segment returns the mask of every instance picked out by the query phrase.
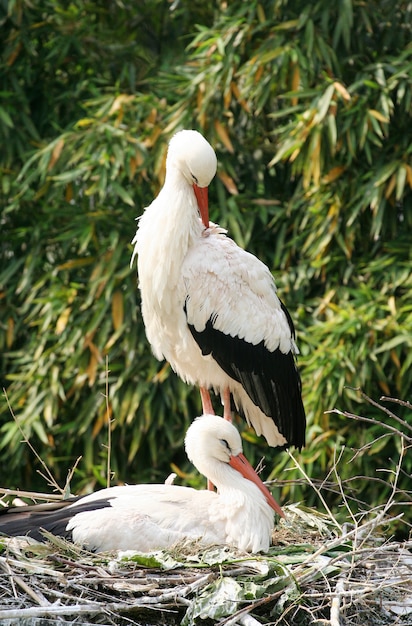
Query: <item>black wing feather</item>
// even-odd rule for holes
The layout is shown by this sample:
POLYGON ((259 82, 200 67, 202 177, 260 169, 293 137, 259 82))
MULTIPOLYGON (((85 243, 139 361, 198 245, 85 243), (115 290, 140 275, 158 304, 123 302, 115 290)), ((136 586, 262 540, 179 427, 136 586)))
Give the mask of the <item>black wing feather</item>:
POLYGON ((55 535, 63 537, 68 540, 72 540, 72 531, 67 531, 66 528, 69 522, 77 513, 104 508, 110 507, 110 499, 103 499, 81 504, 82 497, 74 498, 50 505, 34 505, 25 507, 9 507, 5 509, 0 509, 0 533, 9 536, 28 536, 38 541, 44 541, 44 535, 42 531, 47 531, 55 535), (75 502, 79 502, 73 507, 68 507, 75 502))
MULTIPOLYGON (((197 331, 194 326, 188 323, 189 328, 192 335, 204 355, 211 355, 228 376, 240 383, 254 404, 260 408, 264 414, 273 419, 279 431, 286 439, 289 445, 293 445, 300 449, 305 443, 306 418, 301 395, 301 381, 293 353, 284 354, 278 349, 272 352, 266 348, 263 341, 256 345, 251 344, 241 338, 228 335, 218 330, 213 327, 213 316, 211 316, 203 331, 197 331)), ((286 307, 282 306, 294 336, 294 329, 292 321, 286 307)))

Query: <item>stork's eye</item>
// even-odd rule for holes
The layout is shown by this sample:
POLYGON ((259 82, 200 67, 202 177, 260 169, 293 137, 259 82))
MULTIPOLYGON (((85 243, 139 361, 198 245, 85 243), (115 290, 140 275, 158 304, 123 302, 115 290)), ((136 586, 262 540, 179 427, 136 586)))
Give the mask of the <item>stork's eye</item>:
POLYGON ((228 451, 231 452, 231 449, 227 441, 223 439, 220 439, 221 443, 225 446, 228 451))
POLYGON ((192 178, 194 182, 194 183, 198 184, 198 180, 196 176, 192 173, 191 174, 192 178))

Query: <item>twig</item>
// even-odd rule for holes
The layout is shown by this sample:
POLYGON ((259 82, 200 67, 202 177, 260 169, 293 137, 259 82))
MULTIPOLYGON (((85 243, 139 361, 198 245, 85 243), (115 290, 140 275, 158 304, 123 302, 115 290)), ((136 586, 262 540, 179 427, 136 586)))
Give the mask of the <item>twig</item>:
POLYGON ((68 473, 63 491, 64 497, 66 499, 70 497, 71 493, 70 488, 70 484, 76 469, 79 463, 83 456, 79 456, 76 460, 73 466, 68 472, 68 473))
POLYGON ((242 608, 235 612, 232 616, 224 618, 218 622, 217 622, 216 626, 228 626, 228 624, 233 623, 233 619, 235 618, 239 621, 240 618, 245 615, 265 604, 272 603, 276 599, 280 597, 286 590, 282 589, 278 591, 265 597, 253 602, 247 606, 242 608))
MULTIPOLYGON (((335 476, 340 492, 342 499, 349 514, 354 524, 355 523, 356 525, 356 520, 348 503, 345 492, 343 488, 339 474, 337 470, 337 463, 335 458, 333 467, 335 475, 335 476)), ((336 450, 335 448, 334 455, 336 455, 336 450)), ((341 457, 341 454, 338 460, 338 462, 341 457)))
POLYGON ((106 402, 107 428, 107 435, 108 439, 107 448, 107 478, 106 476, 107 483, 107 487, 110 487, 111 481, 111 423, 109 405, 109 385, 108 376, 109 372, 108 365, 108 355, 106 355, 106 375, 105 388, 106 394, 105 398, 106 402))
POLYGON ((409 401, 405 401, 400 399, 395 398, 386 396, 381 396, 380 400, 382 401, 386 401, 395 403, 412 410, 412 405, 409 401))
MULTIPOLYGON (((62 606, 58 604, 54 604, 47 607, 36 607, 0 610, 0 620, 13 619, 19 619, 21 620, 29 618, 70 615, 79 615, 89 613, 93 615, 104 613, 104 609, 98 603, 82 604, 77 604, 69 606, 62 606)), ((117 604, 118 610, 124 610, 125 607, 117 604)), ((131 608, 127 604, 126 609, 131 608)))
POLYGON ((105 391, 106 412, 107 424, 107 445, 103 446, 107 448, 107 455, 106 486, 110 487, 113 476, 111 469, 111 447, 112 449, 111 440, 111 422, 109 400, 109 380, 108 373, 109 375, 108 362, 108 355, 106 355, 106 368, 105 391))
MULTIPOLYGON (((391 411, 387 407, 383 406, 368 396, 364 392, 360 390, 361 396, 369 402, 373 406, 380 409, 393 419, 399 423, 402 427, 406 427, 408 430, 412 431, 412 425, 410 425, 404 420, 395 414, 391 411)), ((398 403, 404 406, 408 407, 408 403, 404 403, 403 401, 398 401, 398 403)), ((381 399, 393 400, 391 398, 383 396, 381 399)), ((409 406, 411 409, 412 407, 410 404, 409 406)))
POLYGON ((13 581, 18 584, 21 589, 35 602, 42 607, 46 607, 51 606, 49 602, 42 593, 38 590, 36 591, 29 586, 21 577, 17 575, 13 575, 13 581))
POLYGON ((360 456, 365 452, 369 450, 372 446, 381 440, 392 436, 392 434, 390 433, 384 433, 375 439, 371 441, 366 443, 355 451, 355 452, 352 456, 350 462, 354 460, 359 456, 360 456))
MULTIPOLYGON (((345 585, 349 572, 343 571, 341 576, 336 583, 335 591, 331 599, 330 618, 330 626, 341 626, 340 615, 341 600, 345 591, 345 585)), ((343 489, 337 469, 337 464, 335 460, 334 467, 335 476, 341 492, 343 502, 356 528, 356 520, 348 504, 345 493, 343 489)), ((352 567, 354 564, 354 553, 352 550, 352 567)), ((356 544, 356 534, 353 542, 356 544)), ((345 524, 343 528, 345 528, 345 524)))
POLYGON ((46 472, 46 475, 43 475, 38 469, 38 473, 43 476, 51 487, 63 494, 64 492, 60 487, 43 460, 36 451, 26 436, 17 418, 14 413, 8 398, 7 392, 5 388, 3 388, 3 392, 5 396, 8 408, 22 436, 24 441, 28 446, 46 472))
POLYGON ((19 569, 19 570, 24 569, 28 574, 32 575, 39 574, 45 576, 51 576, 56 579, 63 580, 64 578, 63 574, 60 572, 36 563, 36 559, 32 559, 25 561, 20 561, 14 558, 0 556, 0 566, 3 566, 4 569, 7 562, 8 567, 15 567, 19 569))
POLYGON ((342 411, 336 408, 324 412, 327 413, 333 413, 358 421, 363 421, 372 424, 382 426, 382 425, 388 430, 394 434, 404 436, 408 443, 412 444, 412 438, 404 433, 402 433, 396 428, 386 423, 382 423, 382 422, 376 419, 358 415, 346 411, 342 411))
MULTIPOLYGON (((333 409, 325 412, 327 413, 335 413, 350 418, 385 427, 388 430, 393 433, 402 435, 412 443, 412 438, 409 438, 406 434, 393 427, 385 422, 371 418, 360 416, 347 412, 342 412, 337 409, 333 409)), ((354 391, 358 391, 362 397, 364 399, 370 404, 387 414, 403 428, 412 432, 412 426, 405 420, 398 416, 389 409, 371 398, 360 389, 353 389, 354 391)), ((390 401, 412 410, 412 406, 409 402, 385 396, 381 396, 381 401, 390 401)))
POLYGON ((287 451, 288 455, 293 461, 298 469, 299 469, 316 493, 317 494, 331 519, 340 531, 343 531, 341 526, 333 515, 330 509, 322 495, 320 491, 313 483, 310 478, 307 474, 304 469, 294 457, 288 449, 287 451))
MULTIPOLYGON (((316 558, 324 553, 333 549, 347 542, 355 536, 361 530, 357 527, 340 536, 321 545, 315 552, 311 554, 299 565, 295 571, 295 575, 305 568, 303 567, 316 560, 316 558)), ((387 511, 381 512, 374 518, 369 520, 360 527, 363 532, 367 529, 374 529, 384 521, 386 512, 387 511)), ((390 519, 391 522, 402 518, 403 514, 402 513, 397 516, 390 519)))
POLYGON ((402 461, 405 455, 405 437, 401 435, 400 440, 401 446, 401 450, 399 456, 399 460, 394 473, 395 478, 392 487, 392 491, 390 497, 388 501, 385 505, 383 512, 386 513, 392 505, 394 501, 397 491, 397 487, 401 470, 402 461))
POLYGON ((345 584, 343 577, 340 577, 336 585, 335 592, 331 602, 330 617, 330 626, 341 626, 340 617, 340 607, 341 603, 342 595, 345 590, 344 588, 345 584))
POLYGON ((17 599, 18 596, 13 577, 13 573, 11 569, 10 565, 5 559, 0 561, 0 567, 2 567, 6 572, 9 576, 9 578, 11 585, 14 598, 17 599))
POLYGON ((57 494, 46 494, 38 492, 31 492, 19 490, 15 490, 6 488, 0 488, 0 494, 7 496, 13 496, 29 498, 35 500, 56 501, 60 501, 66 498, 63 493, 57 494))

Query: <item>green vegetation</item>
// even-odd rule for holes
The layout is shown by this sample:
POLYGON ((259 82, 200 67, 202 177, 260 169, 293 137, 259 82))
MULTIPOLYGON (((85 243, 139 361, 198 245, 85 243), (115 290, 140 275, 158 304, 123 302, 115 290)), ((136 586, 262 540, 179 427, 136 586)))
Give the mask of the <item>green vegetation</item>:
MULTIPOLYGON (((216 148, 220 169, 210 188, 211 218, 226 227, 237 242, 259 256, 273 270, 279 290, 297 326, 304 400, 308 415, 307 447, 297 458, 312 479, 322 479, 333 465, 335 447, 366 448, 342 469, 342 479, 355 475, 375 476, 376 468, 392 468, 399 451, 395 439, 383 437, 379 423, 368 425, 325 412, 334 408, 390 421, 394 419, 361 400, 357 387, 376 400, 382 394, 408 400, 412 386, 412 315, 411 292, 412 172, 410 132, 412 120, 412 17, 409 3, 401 1, 328 1, 270 0, 222 3, 113 0, 107 3, 15 0, 1 3, 0 182, 0 377, 19 425, 12 418, 4 396, 0 405, 0 457, 3 487, 45 488, 32 453, 23 443, 19 427, 63 485, 67 470, 83 455, 71 486, 76 490, 105 483, 108 414, 112 420, 111 467, 121 481, 163 480, 173 462, 183 470, 187 467, 181 447, 186 425, 200 410, 198 394, 179 381, 168 366, 152 358, 141 319, 135 269, 129 267, 134 220, 162 187, 166 142, 177 128, 198 128, 216 148)), ((292 479, 299 474, 287 454, 270 450, 249 431, 244 433, 248 458, 256 461, 264 455, 273 475, 292 479)), ((391 488, 365 481, 357 494, 371 503, 384 501, 391 488)), ((283 488, 282 499, 311 498, 304 487, 288 482, 283 488)), ((409 455, 400 482, 409 480, 412 462, 409 455)), ((407 417, 401 405, 396 414, 407 417)))

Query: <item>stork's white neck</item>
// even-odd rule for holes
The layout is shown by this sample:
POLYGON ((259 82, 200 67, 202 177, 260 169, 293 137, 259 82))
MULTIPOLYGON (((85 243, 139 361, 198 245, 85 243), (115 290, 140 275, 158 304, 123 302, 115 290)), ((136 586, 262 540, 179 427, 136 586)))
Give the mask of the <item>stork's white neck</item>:
POLYGON ((199 218, 199 211, 193 188, 194 181, 200 187, 207 187, 216 173, 217 160, 214 150, 201 134, 196 131, 183 130, 175 134, 169 144, 166 162, 166 177, 164 186, 158 196, 145 211, 139 222, 139 228, 133 241, 135 247, 132 259, 138 254, 138 270, 142 294, 146 293, 146 300, 151 300, 152 309, 157 307, 165 314, 169 313, 170 305, 167 301, 176 289, 183 260, 189 249, 201 235, 203 226, 199 218))
POLYGON ((221 504, 217 506, 216 513, 217 517, 224 514, 226 521, 226 530, 228 538, 228 543, 235 543, 244 549, 256 552, 262 550, 267 551, 269 547, 274 516, 273 512, 262 493, 256 485, 242 476, 238 472, 228 465, 223 465, 219 477, 213 470, 206 472, 216 486, 221 504), (213 480, 210 474, 215 473, 213 480))
POLYGON ((197 447, 196 454, 196 458, 192 459, 194 464, 200 473, 207 477, 216 487, 218 492, 226 503, 229 499, 234 502, 240 502, 251 503, 251 507, 262 507, 269 512, 269 518, 273 520, 273 512, 267 502, 265 497, 257 486, 252 482, 243 476, 226 462, 224 462, 210 455, 206 447, 203 445, 197 447))
POLYGON ((138 265, 140 281, 148 279, 157 298, 161 300, 165 291, 175 290, 179 277, 181 266, 189 248, 201 234, 204 228, 199 218, 197 203, 192 186, 176 168, 172 168, 168 172, 164 186, 157 197, 145 211, 139 222, 139 227, 133 242, 135 246, 134 255, 138 253, 138 265))

